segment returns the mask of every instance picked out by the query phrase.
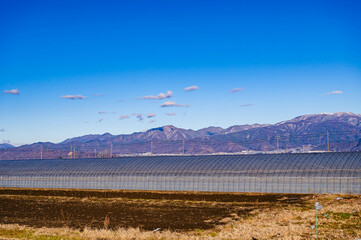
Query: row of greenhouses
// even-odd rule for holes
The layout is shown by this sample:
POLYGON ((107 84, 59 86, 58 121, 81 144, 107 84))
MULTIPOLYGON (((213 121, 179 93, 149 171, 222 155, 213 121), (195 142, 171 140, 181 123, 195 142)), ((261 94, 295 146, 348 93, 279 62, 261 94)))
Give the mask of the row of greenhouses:
POLYGON ((361 152, 333 152, 331 153, 306 153, 231 155, 212 155, 146 156, 108 158, 70 159, 56 159, 46 160, 42 159, 26 160, 0 160, 0 187, 35 188, 62 188, 85 189, 115 189, 183 191, 237 192, 303 193, 346 193, 361 194, 361 152))

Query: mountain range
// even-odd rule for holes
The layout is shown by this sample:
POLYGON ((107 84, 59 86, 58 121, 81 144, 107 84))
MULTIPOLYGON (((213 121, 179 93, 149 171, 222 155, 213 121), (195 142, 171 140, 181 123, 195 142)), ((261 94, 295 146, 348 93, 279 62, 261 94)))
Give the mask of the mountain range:
POLYGON ((14 148, 14 146, 10 144, 6 143, 2 143, 1 145, 0 143, 0 149, 5 149, 14 148))
POLYGON ((320 151, 361 151, 361 114, 339 112, 331 114, 327 113, 305 115, 274 124, 237 125, 226 128, 212 126, 198 130, 177 128, 171 125, 150 129, 146 131, 123 135, 114 135, 107 133, 100 135, 87 135, 68 139, 59 143, 42 142, 16 147, 9 144, 0 144, 0 159, 9 159, 55 158, 90 157, 105 157, 129 154, 184 154, 197 154, 230 153, 287 152, 320 151))

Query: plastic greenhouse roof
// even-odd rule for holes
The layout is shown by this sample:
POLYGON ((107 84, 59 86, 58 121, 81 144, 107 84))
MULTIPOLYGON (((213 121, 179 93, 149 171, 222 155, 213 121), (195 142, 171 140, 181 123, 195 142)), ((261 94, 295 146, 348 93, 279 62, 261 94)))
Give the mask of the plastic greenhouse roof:
POLYGON ((83 177, 112 176, 129 176, 133 175, 150 176, 154 175, 181 176, 236 176, 240 175, 247 176, 267 176, 278 175, 301 177, 315 176, 324 177, 330 176, 349 177, 361 177, 361 152, 331 152, 329 153, 299 153, 265 154, 241 155, 197 155, 191 156, 187 155, 171 156, 140 156, 105 158, 65 159, 4 160, 0 161, 0 177, 13 176, 28 176, 39 177, 44 176, 63 177, 70 176, 74 177, 79 176, 83 177))

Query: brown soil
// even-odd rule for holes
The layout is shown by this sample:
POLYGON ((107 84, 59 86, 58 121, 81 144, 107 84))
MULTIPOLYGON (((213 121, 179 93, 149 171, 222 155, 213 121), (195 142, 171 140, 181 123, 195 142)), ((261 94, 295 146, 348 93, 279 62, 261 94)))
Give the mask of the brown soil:
POLYGON ((60 227, 67 226, 80 229, 85 227, 100 228, 108 227, 114 229, 121 227, 139 227, 146 230, 153 230, 159 228, 181 231, 197 229, 210 229, 216 225, 220 225, 248 216, 254 209, 267 208, 291 204, 302 206, 309 195, 299 194, 252 194, 228 193, 182 192, 136 191, 66 190, 22 189, 13 189, 1 188, 0 193, 0 223, 11 224, 15 223, 35 227, 60 227), (108 225, 104 220, 107 216, 110 220, 108 225))

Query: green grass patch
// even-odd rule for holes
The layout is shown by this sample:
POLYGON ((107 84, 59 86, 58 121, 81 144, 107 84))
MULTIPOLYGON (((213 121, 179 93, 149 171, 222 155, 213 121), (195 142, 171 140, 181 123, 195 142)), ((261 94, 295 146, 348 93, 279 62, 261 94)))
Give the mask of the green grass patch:
POLYGON ((21 229, 17 228, 11 229, 0 228, 0 238, 12 238, 16 239, 35 240, 80 240, 80 238, 72 237, 73 236, 53 235, 45 234, 39 235, 35 235, 35 231, 27 229, 21 229))
POLYGON ((353 215, 352 213, 338 212, 327 211, 325 215, 327 215, 331 217, 336 220, 345 220, 350 219, 353 215))
POLYGON ((34 231, 25 230, 19 229, 8 229, 0 228, 0 237, 14 238, 27 239, 31 239, 29 238, 33 236, 34 231))
POLYGON ((218 234, 214 232, 210 232, 209 235, 212 237, 216 237, 218 234))

